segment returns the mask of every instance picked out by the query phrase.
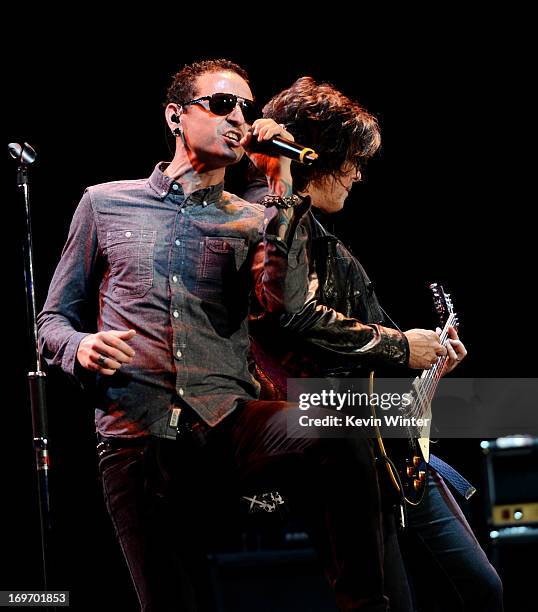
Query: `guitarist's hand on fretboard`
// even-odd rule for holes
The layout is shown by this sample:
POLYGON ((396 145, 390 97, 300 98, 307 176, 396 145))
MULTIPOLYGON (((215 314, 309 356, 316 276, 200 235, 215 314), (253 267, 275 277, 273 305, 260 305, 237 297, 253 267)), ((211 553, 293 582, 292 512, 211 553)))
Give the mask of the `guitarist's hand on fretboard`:
MULTIPOLYGON (((459 338, 456 328, 451 325, 448 329, 448 337, 445 343, 448 358, 443 369, 443 376, 452 371, 467 355, 467 351, 463 343, 459 338)), ((441 335, 442 329, 437 328, 437 333, 441 335)))

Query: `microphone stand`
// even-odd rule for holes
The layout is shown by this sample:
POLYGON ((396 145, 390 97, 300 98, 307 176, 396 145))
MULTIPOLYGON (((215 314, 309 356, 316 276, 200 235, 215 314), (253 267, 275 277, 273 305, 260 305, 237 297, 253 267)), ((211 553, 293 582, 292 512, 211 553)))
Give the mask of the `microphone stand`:
POLYGON ((41 366, 37 329, 32 236, 28 171, 28 166, 35 161, 36 153, 28 143, 21 145, 13 143, 9 145, 10 153, 17 163, 17 188, 25 213, 26 233, 23 242, 24 264, 24 275, 25 281, 27 314, 32 344, 31 370, 27 374, 32 418, 33 438, 38 485, 38 494, 40 515, 43 586, 44 590, 48 590, 47 569, 47 563, 51 524, 49 490, 49 466, 48 433, 45 386, 46 375, 41 366))

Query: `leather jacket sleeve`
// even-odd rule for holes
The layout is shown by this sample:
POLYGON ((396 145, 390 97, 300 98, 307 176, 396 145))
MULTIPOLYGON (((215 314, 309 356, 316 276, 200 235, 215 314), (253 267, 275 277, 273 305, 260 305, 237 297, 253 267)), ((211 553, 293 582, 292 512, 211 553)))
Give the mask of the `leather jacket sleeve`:
POLYGON ((407 365, 409 358, 409 347, 406 337, 400 331, 377 324, 365 324, 354 318, 346 316, 333 309, 318 303, 317 299, 313 298, 308 300, 300 311, 292 315, 284 315, 279 319, 282 327, 300 336, 302 340, 315 345, 326 353, 346 358, 350 366, 357 365, 364 360, 387 363, 393 365, 407 365))

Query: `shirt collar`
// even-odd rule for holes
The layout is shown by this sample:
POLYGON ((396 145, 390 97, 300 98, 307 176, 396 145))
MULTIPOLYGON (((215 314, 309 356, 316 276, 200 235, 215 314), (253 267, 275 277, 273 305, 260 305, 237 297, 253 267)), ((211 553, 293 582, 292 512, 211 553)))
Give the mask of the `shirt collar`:
POLYGON ((174 195, 181 196, 189 204, 202 204, 206 205, 218 202, 221 199, 224 187, 224 182, 206 188, 195 191, 185 198, 183 190, 181 185, 163 172, 168 165, 168 162, 159 162, 156 166, 148 180, 149 187, 160 197, 163 199, 168 195, 171 190, 174 195))

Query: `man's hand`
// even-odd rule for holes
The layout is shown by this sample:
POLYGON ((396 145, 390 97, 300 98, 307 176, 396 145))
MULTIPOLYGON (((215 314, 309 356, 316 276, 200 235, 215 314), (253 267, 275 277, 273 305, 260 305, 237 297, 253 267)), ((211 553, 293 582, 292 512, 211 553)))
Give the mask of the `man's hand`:
MULTIPOLYGON (((449 337, 449 341, 446 347, 448 351, 448 359, 445 364, 443 372, 443 376, 452 371, 467 355, 467 351, 464 345, 459 338, 457 331, 454 327, 450 326, 448 331, 449 337)), ((441 329, 438 328, 436 332, 441 333, 441 329)))
POLYGON ((277 135, 294 142, 294 137, 284 128, 273 120, 265 119, 257 119, 252 125, 252 131, 247 132, 240 142, 246 153, 257 168, 264 173, 268 180, 270 192, 280 196, 290 195, 292 191, 291 160, 282 156, 275 157, 260 153, 255 153, 249 150, 249 143, 254 139, 259 141, 270 140, 273 136, 277 135))
POLYGON ((447 348, 441 345, 439 334, 431 330, 419 329, 414 329, 403 332, 409 343, 409 367, 415 369, 430 369, 436 362, 438 357, 447 354, 447 348))
POLYGON ((136 335, 136 330, 111 330, 88 335, 80 342, 77 353, 77 359, 81 366, 88 370, 98 372, 104 375, 112 375, 124 364, 131 363, 136 352, 126 343, 136 335))

